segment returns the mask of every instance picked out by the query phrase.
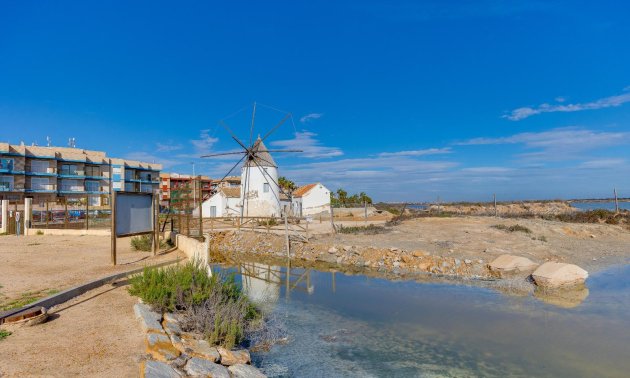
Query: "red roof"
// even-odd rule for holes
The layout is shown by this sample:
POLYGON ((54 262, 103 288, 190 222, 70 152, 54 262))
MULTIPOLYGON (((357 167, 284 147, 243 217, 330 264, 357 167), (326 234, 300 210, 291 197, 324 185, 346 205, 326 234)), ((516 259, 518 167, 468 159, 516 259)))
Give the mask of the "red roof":
POLYGON ((316 183, 314 184, 310 184, 302 186, 295 190, 293 194, 294 197, 301 197, 305 195, 307 193, 313 188, 317 185, 316 183))

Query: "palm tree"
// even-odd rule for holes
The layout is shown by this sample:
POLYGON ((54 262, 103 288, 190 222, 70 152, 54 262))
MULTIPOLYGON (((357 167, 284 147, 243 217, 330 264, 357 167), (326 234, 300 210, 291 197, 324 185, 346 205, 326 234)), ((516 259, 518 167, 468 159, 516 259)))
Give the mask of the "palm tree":
POLYGON ((297 187, 297 185, 292 181, 283 176, 278 178, 278 185, 286 191, 291 192, 293 192, 297 187))

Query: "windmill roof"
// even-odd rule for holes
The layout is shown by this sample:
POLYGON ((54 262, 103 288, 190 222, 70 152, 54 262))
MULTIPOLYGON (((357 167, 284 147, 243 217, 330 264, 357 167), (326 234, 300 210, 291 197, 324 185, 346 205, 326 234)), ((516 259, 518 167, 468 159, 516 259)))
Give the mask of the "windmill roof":
POLYGON ((226 197, 231 198, 240 198, 240 187, 234 187, 236 188, 230 187, 226 187, 219 190, 222 191, 224 193, 226 197))
POLYGON ((312 183, 314 184, 310 184, 302 186, 297 189, 293 192, 293 196, 296 197, 301 197, 307 193, 317 185, 317 183, 312 183))
POLYGON ((248 158, 245 164, 246 167, 255 167, 258 165, 264 167, 273 167, 277 168, 277 165, 273 159, 263 141, 258 137, 253 146, 251 151, 255 154, 253 158, 248 158))

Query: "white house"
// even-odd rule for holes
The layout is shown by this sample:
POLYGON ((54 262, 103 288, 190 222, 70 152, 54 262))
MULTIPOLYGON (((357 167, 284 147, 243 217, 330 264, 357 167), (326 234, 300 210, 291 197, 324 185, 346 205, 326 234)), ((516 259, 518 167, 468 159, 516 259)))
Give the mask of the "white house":
POLYGON ((241 193, 240 187, 226 187, 222 188, 208 199, 202 203, 202 211, 203 217, 223 217, 240 216, 240 199, 241 193))
POLYGON ((253 154, 247 158, 241 169, 241 187, 223 187, 202 204, 203 217, 221 217, 242 215, 246 217, 281 217, 280 191, 278 185, 278 167, 259 136, 252 148, 253 154))
POLYGON ((293 211, 296 216, 301 216, 314 215, 329 211, 330 207, 330 190, 320 183, 315 183, 302 186, 300 187, 293 192, 293 211))

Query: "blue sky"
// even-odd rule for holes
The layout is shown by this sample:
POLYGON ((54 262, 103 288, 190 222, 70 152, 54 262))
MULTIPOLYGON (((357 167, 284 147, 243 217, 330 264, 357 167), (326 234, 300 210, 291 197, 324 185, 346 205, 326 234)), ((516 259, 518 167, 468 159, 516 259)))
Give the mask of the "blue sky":
POLYGON ((285 115, 272 107, 294 114, 268 141, 270 147, 304 149, 304 154, 275 155, 282 174, 300 183, 320 181, 330 187, 367 192, 379 201, 443 200, 489 200, 495 192, 500 199, 564 198, 609 196, 615 186, 621 195, 630 196, 630 89, 630 6, 624 2, 536 1, 367 1, 190 2, 183 4, 160 2, 3 2, 0 6, 0 141, 46 144, 46 135, 58 146, 75 136, 79 148, 105 150, 111 156, 162 162, 166 171, 191 173, 194 160, 197 172, 218 177, 234 164, 234 159, 198 159, 201 154, 235 149, 236 145, 217 123, 223 118, 243 140, 248 138, 252 102, 259 101, 255 133, 264 134, 285 115))

